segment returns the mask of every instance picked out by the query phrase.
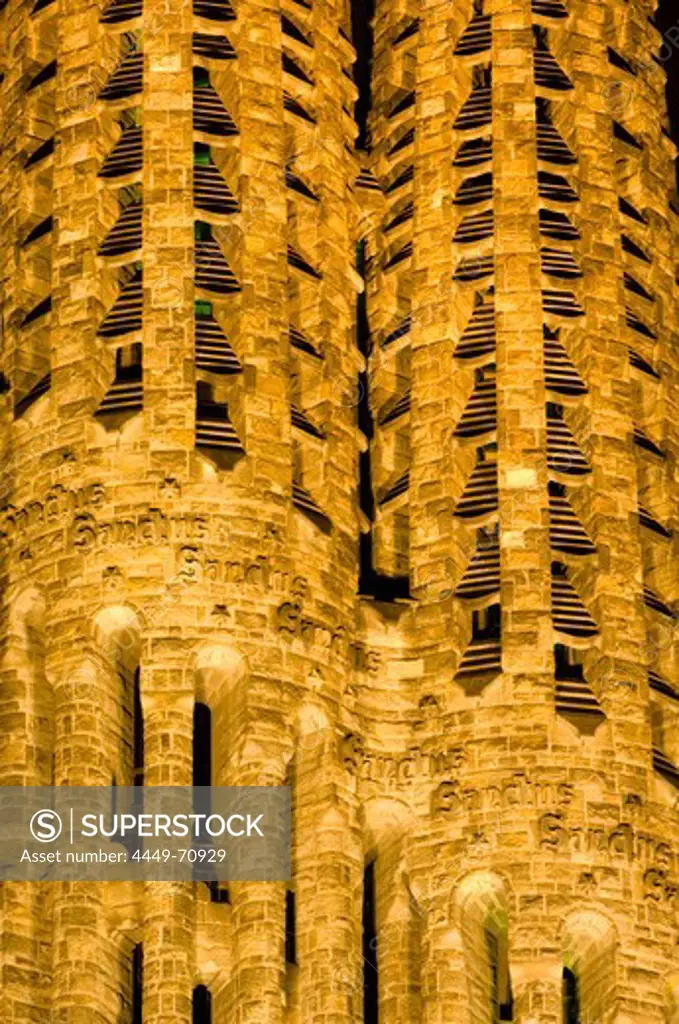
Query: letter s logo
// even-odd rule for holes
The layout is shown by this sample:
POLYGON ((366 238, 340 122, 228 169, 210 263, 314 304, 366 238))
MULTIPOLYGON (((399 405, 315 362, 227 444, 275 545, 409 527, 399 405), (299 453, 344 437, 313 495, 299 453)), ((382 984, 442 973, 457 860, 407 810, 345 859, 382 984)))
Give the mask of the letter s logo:
POLYGON ((42 809, 34 814, 31 819, 29 827, 32 835, 37 841, 45 843, 54 841, 60 836, 63 827, 62 822, 59 816, 55 811, 48 809, 42 809))

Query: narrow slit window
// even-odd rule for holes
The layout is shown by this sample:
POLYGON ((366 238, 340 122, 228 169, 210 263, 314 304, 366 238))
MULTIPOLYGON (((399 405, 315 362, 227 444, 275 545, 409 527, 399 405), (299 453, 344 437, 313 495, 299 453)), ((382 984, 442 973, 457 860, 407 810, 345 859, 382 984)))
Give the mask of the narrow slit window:
POLYGON ((364 1000, 364 1024, 378 1024, 378 971, 377 948, 375 875, 374 861, 367 865, 364 872, 363 891, 363 975, 364 1000))

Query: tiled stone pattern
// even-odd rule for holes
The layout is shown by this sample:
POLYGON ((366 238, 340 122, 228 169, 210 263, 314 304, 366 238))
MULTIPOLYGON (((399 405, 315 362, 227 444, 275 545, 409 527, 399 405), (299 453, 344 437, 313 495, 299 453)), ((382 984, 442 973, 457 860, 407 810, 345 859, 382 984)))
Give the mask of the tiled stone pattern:
POLYGON ((527 0, 485 4, 493 28, 489 50, 465 58, 453 52, 474 13, 471 3, 377 4, 372 157, 354 153, 347 10, 340 4, 283 4, 312 48, 282 31, 281 9, 248 1, 224 24, 193 16, 188 0, 144 5, 144 91, 115 107, 94 96, 120 60, 120 32, 99 24, 103 4, 54 2, 33 16, 30 3, 10 0, 0 15, 9 44, 4 83, 3 371, 13 386, 3 405, 3 641, 0 778, 4 784, 130 781, 130 681, 139 666, 148 786, 191 780, 193 700, 212 707, 215 782, 293 785, 297 964, 285 964, 283 883, 233 884, 230 904, 211 902, 205 886, 5 886, 2 892, 3 991, 9 1021, 116 1024, 130 1016, 132 946, 144 942, 144 1021, 189 1024, 194 985, 210 986, 215 1023, 360 1024, 362 1017, 361 887, 364 861, 376 857, 380 1021, 485 1024, 508 982, 502 970, 494 993, 489 947, 510 965, 515 1021, 558 1024, 564 964, 578 975, 585 1020, 660 1024, 676 1013, 677 790, 653 767, 652 746, 676 765, 676 700, 647 685, 647 668, 678 689, 676 621, 641 603, 644 585, 673 607, 679 598, 675 541, 639 525, 639 499, 667 529, 677 528, 677 358, 673 343, 677 217, 667 204, 673 147, 661 133, 662 75, 649 56, 658 43, 648 4, 571 1, 565 20, 536 13, 527 0), (208 61, 212 82, 239 129, 236 137, 214 143, 214 157, 241 209, 212 230, 242 290, 213 304, 244 370, 213 383, 246 452, 230 470, 195 448, 194 298, 193 219, 192 196, 191 34, 226 34, 239 56, 225 67, 208 61), (494 285, 503 670, 470 689, 454 680, 482 605, 453 596, 476 548, 475 528, 452 517, 476 458, 476 442, 452 437, 474 388, 474 369, 452 355, 480 292, 494 285), (589 389, 563 413, 592 470, 567 496, 598 549, 585 559, 559 558, 600 632, 583 642, 552 629, 545 403, 542 290, 572 289, 585 315, 561 324, 561 340, 589 389), (365 236, 371 263, 366 284, 373 343, 370 398, 374 415, 409 390, 410 413, 376 431, 372 463, 377 494, 409 470, 407 490, 377 514, 374 552, 381 572, 410 576, 412 600, 388 605, 357 596, 357 458, 354 385, 361 363, 354 345, 354 243, 365 236), (106 343, 96 331, 119 292, 118 267, 95 253, 117 216, 117 191, 96 177, 123 109, 140 111, 143 124, 143 327, 138 336, 106 343), (547 27, 549 48, 575 89, 551 94, 552 120, 578 162, 562 169, 536 159, 532 23, 547 27), (492 72, 492 158, 476 169, 451 166, 465 133, 452 127, 481 63, 492 72), (115 429, 92 418, 112 378, 115 347, 143 342, 144 412, 115 429), (581 650, 585 680, 607 715, 593 734, 555 707, 553 643, 581 650), (585 276, 566 284, 540 272, 538 206, 565 211, 582 238, 555 246, 572 253, 585 276), (470 285, 452 278, 464 254, 453 236, 464 216, 493 209, 494 231, 472 253, 493 258, 492 274, 470 285), (537 172, 563 173, 579 197, 573 205, 539 198, 537 172), (492 195, 476 208, 452 203, 463 180, 492 170, 492 195), (320 523, 293 504, 293 485, 304 487, 333 524, 320 523), (13 407, 49 368, 52 388, 16 418, 13 407), (19 243, 50 212, 55 226, 33 255, 19 243), (57 57, 56 79, 26 94, 26 78, 57 57), (55 153, 30 171, 20 163, 54 132, 55 153), (291 401, 326 435, 324 441, 290 422, 291 401), (22 329, 23 316, 51 292, 53 311, 22 329), (658 337, 641 336, 625 323, 625 301, 658 337), (633 444, 634 422, 656 442, 665 459, 633 444), (286 165, 305 181, 316 201, 284 186, 286 165), (629 344, 659 373, 658 379, 628 365, 629 344), (625 270, 655 297, 651 303, 623 289, 625 270), (641 150, 611 136, 613 119, 642 142, 641 150), (609 62, 608 46, 638 67, 634 77, 609 62), (368 166, 381 189, 358 188, 357 169, 368 166), (644 265, 622 247, 624 233, 651 257, 644 265), (324 358, 291 344, 291 322, 324 358), (288 265, 289 244, 321 277, 288 265), (283 50, 312 80, 305 83, 280 64, 283 50), (408 316, 411 329, 382 349, 379 344, 408 316), (620 195, 643 214, 643 224, 617 209, 620 195), (284 89, 315 121, 283 107, 284 89), (390 192, 389 185, 412 164, 412 182, 390 192), (412 127, 415 137, 392 157, 388 151, 412 127), (413 213, 387 231, 412 199, 413 213), (414 90, 413 103, 388 116, 414 90))

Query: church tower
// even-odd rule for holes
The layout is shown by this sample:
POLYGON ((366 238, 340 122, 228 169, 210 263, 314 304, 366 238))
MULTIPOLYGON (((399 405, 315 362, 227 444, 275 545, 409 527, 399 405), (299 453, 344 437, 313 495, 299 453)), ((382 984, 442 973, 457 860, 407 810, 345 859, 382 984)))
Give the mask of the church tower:
POLYGON ((10 1024, 678 1024, 679 750, 679 369, 676 285, 679 227, 663 70, 677 41, 658 32, 652 0, 375 0, 371 48, 352 44, 371 12, 332 0, 0 0, 1 234, 0 786, 290 785, 292 791, 292 878, 269 882, 1 883, 2 998, 10 1024), (359 133, 353 110, 371 56, 371 114, 359 133))

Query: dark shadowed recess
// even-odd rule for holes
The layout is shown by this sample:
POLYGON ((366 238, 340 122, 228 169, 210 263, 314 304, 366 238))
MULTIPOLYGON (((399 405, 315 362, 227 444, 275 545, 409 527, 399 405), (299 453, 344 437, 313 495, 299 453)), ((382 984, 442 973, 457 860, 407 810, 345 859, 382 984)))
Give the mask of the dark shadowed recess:
MULTIPOLYGON (((675 144, 679 145, 679 8, 675 0, 661 0, 653 22, 665 38, 659 56, 667 75, 667 99, 670 121, 670 133, 675 144)), ((679 160, 675 160, 675 168, 679 182, 679 160)))

